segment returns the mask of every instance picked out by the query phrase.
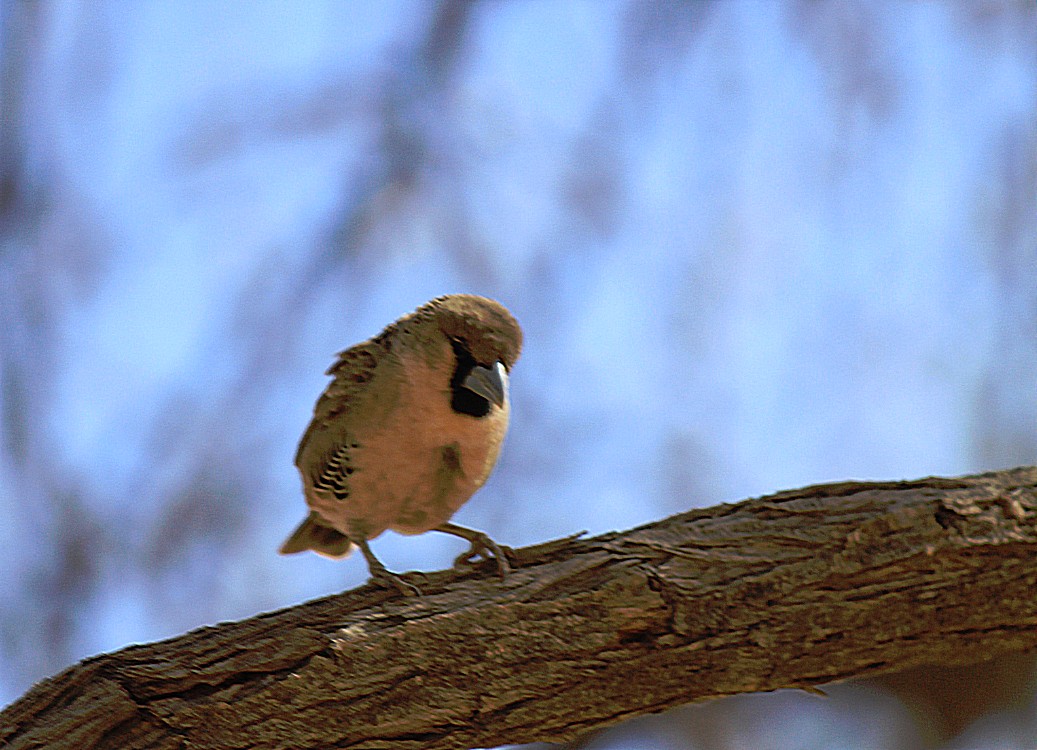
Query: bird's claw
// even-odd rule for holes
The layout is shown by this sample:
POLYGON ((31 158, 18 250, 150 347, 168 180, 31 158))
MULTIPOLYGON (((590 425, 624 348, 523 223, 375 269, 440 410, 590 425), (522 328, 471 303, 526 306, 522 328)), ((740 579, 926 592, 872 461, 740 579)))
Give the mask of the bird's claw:
POLYGON ((371 577, 372 582, 390 588, 394 588, 406 597, 417 596, 421 596, 421 591, 419 587, 407 580, 404 574, 397 574, 383 568, 380 572, 372 570, 371 577))
POLYGON ((513 555, 513 550, 509 547, 498 545, 487 537, 472 539, 468 550, 457 557, 454 562, 454 567, 458 568, 473 563, 478 557, 488 561, 491 557, 497 561, 499 577, 503 580, 511 570, 508 558, 513 555))

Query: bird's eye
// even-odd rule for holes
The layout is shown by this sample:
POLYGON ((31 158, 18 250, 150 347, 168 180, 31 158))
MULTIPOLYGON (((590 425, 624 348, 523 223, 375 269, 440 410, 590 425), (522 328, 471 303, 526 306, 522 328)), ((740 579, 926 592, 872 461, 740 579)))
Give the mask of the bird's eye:
POLYGON ((471 349, 466 338, 454 336, 449 338, 450 343, 455 353, 459 356, 470 356, 471 349))

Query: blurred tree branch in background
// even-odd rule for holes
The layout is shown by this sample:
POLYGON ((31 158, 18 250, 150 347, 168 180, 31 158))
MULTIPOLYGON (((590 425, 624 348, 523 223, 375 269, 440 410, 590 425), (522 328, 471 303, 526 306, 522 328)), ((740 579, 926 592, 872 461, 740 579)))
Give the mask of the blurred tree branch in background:
POLYGON ((0 715, 0 741, 8 748, 330 747, 465 748, 538 741, 563 741, 623 720, 691 702, 740 693, 816 686, 857 677, 886 675, 922 665, 958 666, 1037 648, 1037 466, 957 478, 931 478, 908 482, 849 482, 816 486, 681 514, 637 529, 584 540, 565 539, 515 551, 517 570, 502 584, 493 577, 490 563, 475 571, 444 571, 420 577, 425 595, 411 600, 371 586, 260 616, 89 659, 36 686, 0 715))

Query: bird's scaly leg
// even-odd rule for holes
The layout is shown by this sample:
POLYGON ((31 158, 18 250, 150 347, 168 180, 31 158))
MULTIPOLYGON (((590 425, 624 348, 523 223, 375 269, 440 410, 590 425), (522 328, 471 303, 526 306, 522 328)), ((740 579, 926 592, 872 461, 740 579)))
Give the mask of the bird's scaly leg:
POLYGON ((377 558, 371 550, 366 540, 359 537, 351 540, 359 547, 367 562, 372 580, 387 586, 394 587, 405 596, 418 596, 422 593, 417 587, 406 581, 399 575, 388 570, 377 558))
POLYGON ((489 558, 491 554, 497 561, 499 575, 502 581, 511 569, 508 559, 510 548, 499 546, 485 533, 447 522, 435 527, 434 530, 460 537, 470 542, 469 550, 457 557, 454 563, 455 567, 467 564, 477 557, 489 558))

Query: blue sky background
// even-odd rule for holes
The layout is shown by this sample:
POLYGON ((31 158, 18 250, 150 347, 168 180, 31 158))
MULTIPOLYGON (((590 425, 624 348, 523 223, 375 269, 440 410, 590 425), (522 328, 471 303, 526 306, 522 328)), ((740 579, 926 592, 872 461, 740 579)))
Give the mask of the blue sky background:
MULTIPOLYGON (((0 4, 0 515, 0 705, 81 657, 356 586, 367 576, 363 561, 275 555, 304 509, 292 456, 334 353, 436 295, 463 290, 498 298, 522 321, 528 344, 512 376, 514 420, 498 471, 456 518, 516 547, 571 533, 625 528, 686 509, 823 481, 951 475, 1037 462, 1037 9, 1032 2, 415 2, 8 2, 0 4)), ((747 697, 625 728, 598 741, 604 747, 904 747, 921 736, 895 701, 861 688, 845 688, 826 703, 798 694, 747 697)), ((385 535, 372 546, 393 569, 444 568, 462 547, 458 539, 385 535)), ((960 747, 1027 747, 1037 727, 1003 719, 972 728, 960 747)))

